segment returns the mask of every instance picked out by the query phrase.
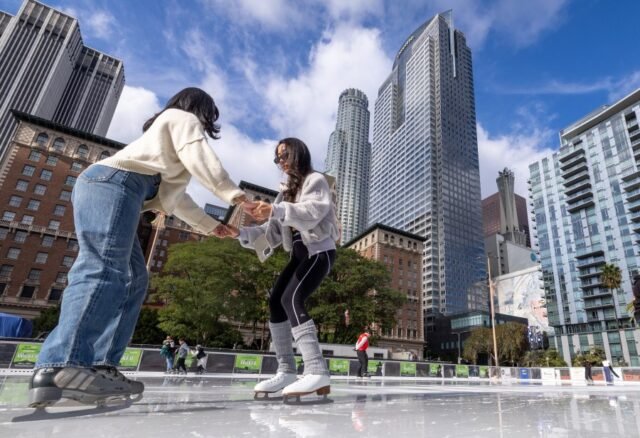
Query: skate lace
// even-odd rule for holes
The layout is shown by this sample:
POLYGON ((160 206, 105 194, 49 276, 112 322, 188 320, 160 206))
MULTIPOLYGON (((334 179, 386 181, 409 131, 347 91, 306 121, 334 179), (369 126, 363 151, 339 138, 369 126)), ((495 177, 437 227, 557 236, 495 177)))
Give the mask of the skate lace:
POLYGON ((104 367, 106 368, 102 368, 115 380, 120 380, 130 384, 130 380, 127 378, 114 367, 104 367))

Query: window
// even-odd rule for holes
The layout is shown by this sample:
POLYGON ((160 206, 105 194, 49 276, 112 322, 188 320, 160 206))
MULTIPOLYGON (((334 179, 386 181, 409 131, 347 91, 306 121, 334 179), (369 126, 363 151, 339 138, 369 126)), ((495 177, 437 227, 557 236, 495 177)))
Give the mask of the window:
POLYGON ((18 248, 9 248, 9 249, 6 256, 8 259, 17 260, 20 254, 21 250, 18 248))
POLYGON ((17 213, 9 211, 4 211, 2 219, 4 221, 6 221, 10 222, 14 220, 17 213))
POLYGON ((67 177, 65 181, 65 185, 72 186, 74 186, 75 183, 77 178, 72 176, 67 176, 67 177))
POLYGON ((46 133, 39 133, 36 139, 36 143, 41 147, 46 147, 49 137, 48 136, 46 133))
POLYGON ((62 205, 56 205, 54 209, 54 210, 53 214, 57 216, 64 216, 65 210, 66 212, 66 207, 62 205))
POLYGON ((38 200, 31 199, 28 204, 26 208, 29 210, 36 211, 38 210, 41 202, 38 200))
POLYGON ((8 234, 9 230, 8 228, 0 228, 0 240, 5 240, 8 234))
POLYGON ((78 157, 86 160, 89 154, 89 150, 87 146, 85 145, 81 145, 79 146, 78 147, 76 153, 78 157))
POLYGON ((50 181, 52 177, 52 171, 45 169, 44 169, 41 171, 40 178, 46 181, 50 181))
POLYGON ((71 171, 80 173, 84 168, 84 167, 81 163, 77 162, 73 162, 71 165, 71 171))
POLYGON ((61 284, 66 284, 67 282, 67 272, 58 272, 55 282, 61 284))
POLYGON ((36 282, 40 280, 40 275, 41 277, 42 270, 38 269, 31 269, 28 275, 28 280, 36 282))
POLYGON ((45 264, 47 261, 48 257, 48 253, 40 252, 38 252, 35 259, 35 263, 38 264, 45 264))
POLYGON ((69 201, 71 198, 71 193, 70 191, 62 190, 59 198, 60 200, 69 201))
POLYGON ((62 153, 64 151, 65 143, 64 139, 60 138, 56 138, 54 141, 53 146, 54 151, 58 153, 62 153))
POLYGON ((23 168, 22 173, 23 175, 28 176, 33 176, 34 173, 36 168, 33 166, 29 165, 25 165, 23 168))
POLYGON ((55 240, 53 236, 48 235, 44 235, 46 236, 43 236, 41 244, 44 247, 52 247, 54 240, 55 240))
POLYGON ((24 243, 26 240, 28 235, 29 234, 25 231, 18 230, 17 232, 16 230, 14 237, 14 241, 15 241, 19 243, 24 243))
POLYGON ((23 215, 21 222, 22 224, 31 225, 33 224, 34 218, 33 216, 29 215, 23 215))
POLYGON ((52 288, 50 292, 48 300, 51 301, 60 301, 61 297, 62 297, 63 289, 57 288, 52 288))
POLYGON ((100 155, 99 161, 100 160, 104 159, 110 156, 110 153, 107 151, 102 151, 100 155))
POLYGON ((41 158, 42 154, 41 152, 36 150, 32 150, 30 153, 28 158, 30 161, 39 162, 40 158, 41 158))
POLYGON ((68 267, 70 269, 74 262, 74 258, 70 256, 64 256, 62 263, 62 265, 68 267))
POLYGON ((33 297, 35 291, 35 287, 33 286, 23 286, 22 290, 20 294, 20 298, 29 299, 33 297))
POLYGON ((46 186, 41 184, 36 184, 34 188, 34 194, 39 195, 44 195, 46 192, 46 186))
POLYGON ((22 197, 18 196, 11 196, 9 203, 10 206, 15 207, 19 207, 22 201, 22 197))
POLYGON ((54 156, 48 156, 45 164, 50 166, 54 166, 57 164, 58 160, 58 158, 54 156))
POLYGON ((5 279, 10 277, 12 273, 14 266, 5 264, 0 267, 0 277, 5 279))
POLYGON ((54 230, 58 230, 60 226, 60 221, 54 220, 50 220, 48 224, 48 228, 54 230))
POLYGON ((24 180, 18 180, 15 189, 18 191, 24 192, 27 190, 28 186, 28 182, 24 180))
POLYGON ((72 251, 78 251, 79 247, 78 245, 78 241, 73 239, 70 239, 67 243, 67 250, 72 251))

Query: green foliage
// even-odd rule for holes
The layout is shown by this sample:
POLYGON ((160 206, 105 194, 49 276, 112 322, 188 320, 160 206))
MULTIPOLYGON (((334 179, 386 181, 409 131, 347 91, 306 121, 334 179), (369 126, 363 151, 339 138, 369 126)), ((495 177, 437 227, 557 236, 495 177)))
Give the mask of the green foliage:
POLYGON ((614 264, 610 263, 606 263, 602 268, 601 279, 603 285, 608 289, 619 289, 621 286, 622 277, 620 268, 614 264))
POLYGON ((557 350, 553 349, 549 349, 545 350, 541 350, 527 351, 524 356, 521 362, 524 366, 531 367, 566 367, 567 363, 561 357, 557 350))
POLYGON ((463 347, 462 357, 466 360, 474 364, 477 364, 478 353, 479 354, 485 353, 493 355, 492 337, 492 333, 490 329, 485 327, 483 327, 472 330, 468 338, 463 343, 463 347))
POLYGON ((604 351, 601 347, 596 346, 592 346, 588 352, 583 352, 575 356, 572 360, 572 366, 584 366, 588 362, 595 366, 601 365, 603 360, 606 360, 606 355, 604 351))
MULTIPOLYGON (((505 324, 500 324, 496 326, 496 341, 499 359, 499 364, 508 364, 512 365, 518 363, 523 356, 528 346, 526 332, 527 328, 520 324, 509 322, 505 324)), ((493 357, 494 353, 492 332, 490 328, 482 327, 472 330, 470 335, 464 342, 463 358, 475 364, 477 361, 478 354, 486 353, 493 357)))
POLYGON ((158 313, 156 309, 146 307, 142 307, 136 326, 131 342, 135 344, 161 344, 165 337, 163 331, 158 326, 159 322, 158 313))
MULTIPOLYGON (((386 329, 394 327, 397 310, 406 302, 404 295, 390 288, 391 277, 384 264, 363 257, 353 250, 344 248, 338 248, 336 262, 331 272, 318 289, 308 300, 307 305, 310 314, 319 327, 319 336, 322 342, 353 344, 364 327, 374 324, 379 328, 386 329), (350 323, 347 327, 344 314, 349 309, 350 323)), ((375 336, 371 342, 375 345, 375 336)))
POLYGON ((60 306, 58 306, 46 308, 47 309, 42 310, 39 316, 33 320, 33 327, 32 336, 37 337, 45 334, 53 330, 57 324, 59 319, 60 313, 60 306))

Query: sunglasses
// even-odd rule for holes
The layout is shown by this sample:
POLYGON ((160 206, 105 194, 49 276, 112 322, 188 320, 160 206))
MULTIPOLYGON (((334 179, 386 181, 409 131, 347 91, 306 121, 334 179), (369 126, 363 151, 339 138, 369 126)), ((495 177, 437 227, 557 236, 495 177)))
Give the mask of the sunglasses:
POLYGON ((273 161, 277 165, 283 162, 286 162, 288 155, 286 151, 281 155, 278 155, 276 152, 276 156, 273 161))

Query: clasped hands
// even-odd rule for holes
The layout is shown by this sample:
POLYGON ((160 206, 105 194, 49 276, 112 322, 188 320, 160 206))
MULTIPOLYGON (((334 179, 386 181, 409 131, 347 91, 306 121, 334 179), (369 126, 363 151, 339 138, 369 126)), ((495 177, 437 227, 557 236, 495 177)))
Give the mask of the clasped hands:
MULTIPOLYGON (((270 217, 272 210, 271 204, 261 201, 250 201, 243 199, 239 204, 245 213, 249 215, 257 221, 262 222, 270 217)), ((211 234, 216 237, 221 238, 227 238, 225 237, 236 238, 239 234, 239 229, 233 226, 226 224, 219 224, 213 231, 211 234)))

